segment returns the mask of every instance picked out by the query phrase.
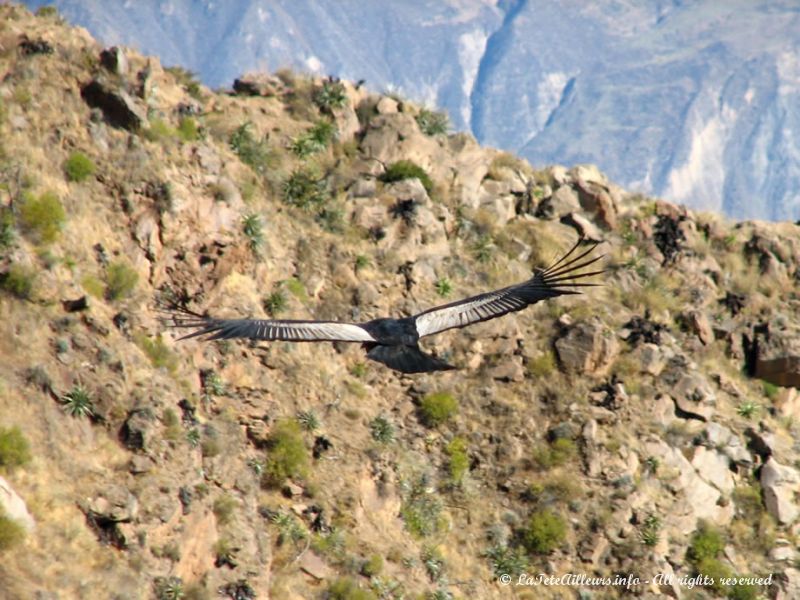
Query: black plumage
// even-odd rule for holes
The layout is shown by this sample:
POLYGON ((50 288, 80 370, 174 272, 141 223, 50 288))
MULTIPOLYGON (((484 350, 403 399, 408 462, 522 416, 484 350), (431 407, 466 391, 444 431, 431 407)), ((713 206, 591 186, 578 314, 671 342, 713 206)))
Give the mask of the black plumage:
POLYGON ((368 357, 404 374, 454 369, 455 367, 435 357, 424 353, 418 345, 420 338, 454 328, 458 328, 495 318, 520 310, 541 300, 579 293, 577 288, 598 285, 583 281, 589 277, 601 274, 603 270, 581 271, 597 262, 603 256, 589 256, 598 243, 591 244, 588 249, 576 253, 583 240, 579 239, 567 253, 546 269, 537 269, 528 281, 430 309, 409 317, 396 319, 383 318, 361 323, 351 323, 331 321, 263 319, 216 319, 196 313, 184 307, 175 307, 171 326, 196 330, 179 339, 207 336, 207 340, 242 338, 257 340, 362 342, 368 357))

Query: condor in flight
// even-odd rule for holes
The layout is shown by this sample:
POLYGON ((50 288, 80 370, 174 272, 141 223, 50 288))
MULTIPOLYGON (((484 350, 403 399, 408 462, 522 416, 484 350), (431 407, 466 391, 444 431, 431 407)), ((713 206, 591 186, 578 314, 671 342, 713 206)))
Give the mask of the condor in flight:
POLYGON ((604 271, 578 272, 597 262, 603 256, 589 257, 597 242, 573 257, 582 241, 582 237, 565 255, 546 269, 537 269, 528 281, 429 309, 413 316, 402 318, 381 318, 362 323, 351 323, 332 321, 294 320, 218 319, 198 314, 184 307, 177 307, 172 326, 197 330, 179 338, 184 339, 203 336, 210 340, 238 338, 306 342, 329 341, 361 342, 367 353, 367 357, 402 373, 416 373, 455 369, 456 367, 423 352, 418 345, 420 338, 454 328, 459 328, 521 310, 539 301, 564 295, 580 293, 574 288, 598 285, 582 281, 591 276, 600 274, 604 271))

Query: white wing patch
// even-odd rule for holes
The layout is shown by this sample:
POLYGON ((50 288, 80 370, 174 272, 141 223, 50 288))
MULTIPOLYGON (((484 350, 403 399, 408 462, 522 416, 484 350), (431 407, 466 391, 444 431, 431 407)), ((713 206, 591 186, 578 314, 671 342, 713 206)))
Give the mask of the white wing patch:
MULTIPOLYGON (((258 320, 249 322, 243 329, 244 337, 251 337, 255 339, 297 341, 311 341, 320 340, 366 342, 375 341, 373 337, 364 329, 354 324, 331 322, 315 322, 268 320, 258 320)), ((218 329, 223 333, 227 328, 223 325, 218 329)))
POLYGON ((418 335, 422 337, 453 328, 462 327, 480 321, 486 320, 524 307, 527 303, 507 294, 505 290, 496 292, 487 294, 471 301, 449 305, 420 314, 415 320, 418 335))

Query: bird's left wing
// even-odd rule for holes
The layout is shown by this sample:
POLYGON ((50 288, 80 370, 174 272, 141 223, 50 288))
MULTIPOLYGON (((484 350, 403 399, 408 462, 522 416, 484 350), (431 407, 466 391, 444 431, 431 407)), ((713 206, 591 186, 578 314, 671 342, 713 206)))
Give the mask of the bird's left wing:
POLYGON ((208 340, 243 338, 257 340, 290 341, 327 341, 372 342, 376 340, 364 328, 356 324, 331 321, 293 320, 231 319, 217 319, 198 314, 185 308, 175 308, 172 315, 170 326, 178 328, 186 328, 195 330, 178 339, 186 339, 203 336, 208 340))
POLYGON ((518 311, 538 301, 563 295, 580 293, 574 288, 599 285, 580 281, 584 278, 600 274, 603 270, 587 272, 577 272, 599 261, 603 256, 587 257, 595 249, 597 243, 592 244, 588 249, 571 258, 583 240, 579 239, 567 253, 547 269, 537 270, 532 278, 522 283, 468 298, 422 312, 413 317, 419 337, 421 337, 499 317, 514 311, 518 311))

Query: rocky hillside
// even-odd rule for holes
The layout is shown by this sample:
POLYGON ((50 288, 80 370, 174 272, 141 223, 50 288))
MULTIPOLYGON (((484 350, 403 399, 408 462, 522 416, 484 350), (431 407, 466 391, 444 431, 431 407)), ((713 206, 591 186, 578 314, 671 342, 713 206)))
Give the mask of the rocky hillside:
POLYGON ((101 48, 85 31, 67 28, 51 10, 35 16, 20 7, 0 5, 0 549, 0 585, 4 598, 430 599, 675 597, 800 598, 798 469, 800 228, 792 224, 733 223, 623 191, 592 166, 538 170, 516 157, 478 146, 468 134, 447 135, 441 116, 396 98, 375 96, 346 82, 304 79, 287 72, 241 78, 230 93, 211 93, 184 72, 125 49, 101 48), (604 243, 604 286, 424 342, 427 348, 461 368, 454 372, 405 377, 367 361, 358 345, 177 341, 162 309, 175 301, 214 314, 357 320, 401 314, 523 280, 569 247, 579 234, 604 243))
POLYGON ((313 73, 365 81, 375 90, 398 90, 416 100, 447 109, 457 129, 469 129, 481 143, 509 150, 536 164, 595 162, 619 184, 703 210, 713 210, 737 219, 800 220, 800 146, 789 132, 800 128, 800 71, 797 58, 800 15, 795 0, 699 0, 691 2, 656 0, 400 0, 366 3, 356 0, 229 0, 222 2, 188 0, 117 2, 102 0, 24 0, 33 9, 53 3, 70 22, 85 27, 106 44, 127 44, 198 72, 209 86, 228 85, 243 71, 290 66, 313 73))

